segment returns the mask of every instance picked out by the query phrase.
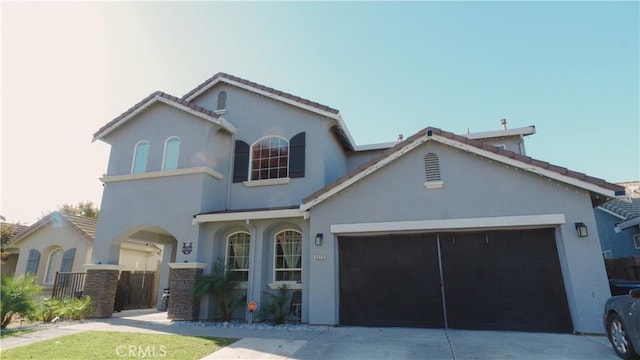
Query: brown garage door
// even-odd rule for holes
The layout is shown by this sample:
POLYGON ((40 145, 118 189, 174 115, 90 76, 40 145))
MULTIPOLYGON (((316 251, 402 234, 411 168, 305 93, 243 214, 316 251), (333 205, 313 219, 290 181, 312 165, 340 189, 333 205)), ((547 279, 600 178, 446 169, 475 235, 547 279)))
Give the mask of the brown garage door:
POLYGON ((444 327, 446 319, 448 327, 464 329, 488 329, 563 332, 572 332, 572 327, 552 228, 535 230, 495 231, 476 233, 456 233, 393 235, 369 237, 339 237, 340 273, 340 323, 347 325, 380 326, 411 326, 444 327), (445 283, 441 288, 440 275, 445 283))
POLYGON ((422 235, 394 235, 359 237, 339 237, 340 270, 340 324, 366 326, 402 326, 425 327, 443 327, 444 323, 436 237, 433 233, 422 235))

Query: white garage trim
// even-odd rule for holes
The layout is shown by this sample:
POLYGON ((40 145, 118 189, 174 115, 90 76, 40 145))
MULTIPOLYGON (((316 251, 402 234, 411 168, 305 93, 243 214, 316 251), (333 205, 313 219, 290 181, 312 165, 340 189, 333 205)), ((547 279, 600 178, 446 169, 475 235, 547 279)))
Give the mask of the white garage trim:
POLYGON ((460 229, 481 228, 494 228, 528 226, 555 225, 565 224, 566 222, 564 214, 545 214, 541 215, 508 216, 498 217, 466 218, 452 219, 407 221, 366 223, 340 224, 335 224, 331 225, 331 233, 353 233, 376 232, 405 231, 428 230, 460 229))

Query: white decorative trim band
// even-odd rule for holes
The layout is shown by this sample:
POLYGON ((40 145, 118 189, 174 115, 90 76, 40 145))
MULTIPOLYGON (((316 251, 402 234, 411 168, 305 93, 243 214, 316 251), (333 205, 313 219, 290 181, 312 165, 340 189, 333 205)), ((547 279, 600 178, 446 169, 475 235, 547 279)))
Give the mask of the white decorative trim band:
POLYGON ((135 174, 131 174, 110 176, 106 176, 99 179, 102 183, 107 183, 123 181, 128 181, 144 179, 158 178, 187 175, 198 174, 206 174, 217 179, 222 179, 223 175, 219 172, 211 168, 204 166, 199 167, 195 167, 172 170, 150 172, 135 174))
POLYGON ((290 178, 286 177, 288 178, 282 178, 266 179, 262 180, 244 181, 243 184, 247 187, 269 186, 274 185, 280 185, 287 184, 290 182, 290 178))
POLYGON ((546 214, 542 215, 507 216, 499 217, 466 218, 434 220, 405 221, 389 222, 366 223, 344 224, 337 224, 331 225, 331 233, 345 233, 378 232, 409 231, 428 230, 494 228, 550 225, 558 225, 566 223, 564 214, 546 214))
POLYGON ((266 219, 304 217, 306 213, 297 209, 281 209, 279 210, 251 211, 243 212, 234 212, 214 214, 206 214, 198 215, 194 218, 193 223, 195 225, 201 223, 210 222, 247 220, 266 219))
POLYGON ((207 264, 206 263, 190 262, 184 262, 182 263, 170 263, 168 264, 171 269, 203 269, 205 268, 207 264))
POLYGON ((87 270, 113 270, 118 271, 120 270, 120 266, 116 264, 83 264, 83 267, 87 270))

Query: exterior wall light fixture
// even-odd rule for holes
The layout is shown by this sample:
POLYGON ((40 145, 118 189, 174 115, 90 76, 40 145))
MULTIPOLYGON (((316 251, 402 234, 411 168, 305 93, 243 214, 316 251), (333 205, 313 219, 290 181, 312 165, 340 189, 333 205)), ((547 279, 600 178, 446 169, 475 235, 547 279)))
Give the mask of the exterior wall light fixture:
POLYGON ((317 246, 321 246, 322 244, 323 238, 323 234, 321 233, 317 233, 315 237, 315 245, 317 246))
POLYGON ((575 222, 575 226, 578 237, 587 237, 588 235, 588 231, 587 227, 584 223, 580 222, 577 222, 576 224, 575 222))

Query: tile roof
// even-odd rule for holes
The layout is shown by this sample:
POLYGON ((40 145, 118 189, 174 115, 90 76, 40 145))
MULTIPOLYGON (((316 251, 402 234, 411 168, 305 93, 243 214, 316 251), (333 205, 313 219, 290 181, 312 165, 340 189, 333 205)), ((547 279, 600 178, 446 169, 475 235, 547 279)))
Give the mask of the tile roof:
POLYGON ((94 139, 97 139, 102 133, 122 120, 156 97, 161 97, 171 101, 189 108, 206 116, 215 118, 219 118, 220 115, 215 112, 192 103, 185 100, 165 93, 161 91, 156 91, 140 101, 129 109, 99 129, 94 135, 94 139))
POLYGON ((62 213, 58 211, 54 211, 30 226, 23 229, 13 237, 11 243, 14 243, 27 234, 37 229, 51 221, 62 219, 66 220, 74 230, 78 232, 89 241, 93 241, 95 237, 97 226, 97 219, 73 215, 62 213))
POLYGON ((614 199, 600 206, 603 208, 619 215, 623 217, 625 221, 640 217, 640 198, 630 198, 626 199, 614 199))
POLYGON ((205 81, 189 92, 182 97, 183 100, 189 99, 196 94, 207 88, 213 83, 219 80, 223 80, 225 79, 242 84, 256 89, 270 93, 274 95, 283 97, 301 104, 313 107, 320 110, 329 112, 335 114, 339 114, 338 110, 322 104, 269 87, 222 72, 218 72, 210 78, 205 81))
POLYGON ((483 150, 492 152, 504 157, 512 159, 522 163, 538 167, 569 177, 618 193, 623 193, 624 187, 615 184, 609 183, 602 179, 589 176, 583 173, 574 171, 542 161, 488 144, 478 140, 472 139, 436 128, 428 127, 411 136, 393 147, 383 152, 368 162, 364 164, 312 194, 303 200, 303 204, 308 203, 335 188, 346 181, 365 171, 372 166, 395 153, 419 139, 430 134, 436 135, 483 150))
POLYGON ((20 224, 16 224, 3 222, 0 222, 0 227, 12 226, 14 227, 10 237, 9 236, 10 241, 18 234, 20 233, 29 227, 30 226, 20 224))
POLYGON ((633 181, 631 182, 621 182, 616 184, 625 187, 626 194, 625 198, 619 199, 614 199, 600 206, 622 217, 627 221, 636 218, 640 217, 640 181, 633 181))

